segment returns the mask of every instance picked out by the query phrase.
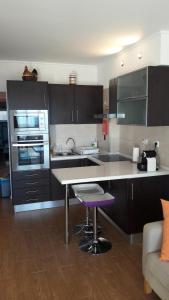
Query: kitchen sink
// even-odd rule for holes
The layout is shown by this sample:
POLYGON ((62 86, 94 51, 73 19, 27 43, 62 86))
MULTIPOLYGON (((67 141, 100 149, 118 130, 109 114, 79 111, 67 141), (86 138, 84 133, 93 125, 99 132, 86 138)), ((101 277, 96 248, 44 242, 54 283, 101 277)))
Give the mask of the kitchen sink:
POLYGON ((98 164, 94 162, 87 158, 79 158, 75 159, 69 159, 63 160, 51 161, 51 167, 52 169, 57 168, 65 168, 80 167, 95 166, 99 165, 98 164))
POLYGON ((70 156, 79 155, 73 152, 60 152, 58 153, 57 153, 53 156, 70 156))
POLYGON ((53 169, 58 168, 56 169, 64 168, 68 168, 85 167, 94 166, 98 166, 98 164, 91 160, 87 158, 81 158, 73 159, 69 158, 71 159, 59 160, 57 160, 51 161, 51 169, 53 169))

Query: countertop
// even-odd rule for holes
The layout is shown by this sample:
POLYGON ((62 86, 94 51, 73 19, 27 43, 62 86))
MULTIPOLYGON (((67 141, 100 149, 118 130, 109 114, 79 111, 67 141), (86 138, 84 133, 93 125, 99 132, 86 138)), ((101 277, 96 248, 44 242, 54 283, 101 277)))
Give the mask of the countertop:
MULTIPOLYGON (((157 171, 153 172, 139 171, 137 168, 137 164, 130 161, 119 161, 115 162, 100 162, 100 165, 96 166, 82 167, 71 168, 53 169, 52 171, 54 175, 59 181, 62 184, 70 184, 90 182, 104 181, 109 180, 126 179, 146 177, 156 176, 169 175, 169 169, 164 169, 162 168, 157 171)), ((98 161, 95 158, 94 161, 98 161)), ((92 159, 93 161, 93 156, 92 159)))

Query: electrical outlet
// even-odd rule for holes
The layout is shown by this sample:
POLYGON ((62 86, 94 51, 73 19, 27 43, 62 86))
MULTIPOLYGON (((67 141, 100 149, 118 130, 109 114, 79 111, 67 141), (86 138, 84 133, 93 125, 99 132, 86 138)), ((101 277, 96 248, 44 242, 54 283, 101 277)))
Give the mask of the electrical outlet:
POLYGON ((155 141, 154 144, 157 145, 155 146, 159 148, 160 144, 160 142, 159 141, 155 141))

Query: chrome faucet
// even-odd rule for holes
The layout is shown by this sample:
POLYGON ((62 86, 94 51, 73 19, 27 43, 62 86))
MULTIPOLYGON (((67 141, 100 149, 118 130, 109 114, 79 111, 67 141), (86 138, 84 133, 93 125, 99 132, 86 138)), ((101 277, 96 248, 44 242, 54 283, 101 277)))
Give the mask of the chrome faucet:
POLYGON ((73 148, 74 150, 76 148, 76 144, 74 139, 72 137, 68 137, 66 141, 66 144, 68 144, 68 143, 71 139, 74 145, 71 149, 73 152, 73 148))

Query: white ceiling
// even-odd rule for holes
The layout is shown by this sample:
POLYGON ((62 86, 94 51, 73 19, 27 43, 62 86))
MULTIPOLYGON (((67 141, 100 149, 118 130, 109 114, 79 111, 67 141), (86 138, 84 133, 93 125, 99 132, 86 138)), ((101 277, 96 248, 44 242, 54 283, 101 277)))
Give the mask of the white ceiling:
POLYGON ((55 62, 82 63, 96 63, 97 60, 109 53, 108 49, 115 47, 123 47, 126 42, 130 37, 134 40, 140 39, 153 33, 162 30, 169 30, 169 0, 144 0, 140 1, 136 0, 43 0, 0 0, 0 60, 21 60, 55 62))

